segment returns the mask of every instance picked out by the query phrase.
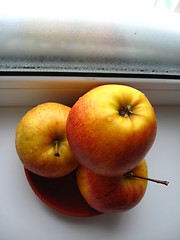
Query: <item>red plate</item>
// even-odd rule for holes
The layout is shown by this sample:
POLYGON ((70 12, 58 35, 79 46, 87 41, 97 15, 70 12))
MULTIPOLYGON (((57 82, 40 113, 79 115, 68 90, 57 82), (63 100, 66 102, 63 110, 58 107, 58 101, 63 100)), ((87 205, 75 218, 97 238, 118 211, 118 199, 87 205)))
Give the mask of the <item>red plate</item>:
POLYGON ((81 195, 79 191, 78 187, 76 183, 76 171, 64 177, 58 178, 48 178, 42 177, 33 173, 26 169, 24 169, 28 181, 31 187, 37 196, 47 205, 53 209, 61 213, 68 215, 82 217, 88 217, 98 215, 102 213, 98 212, 90 207, 85 201, 81 195))

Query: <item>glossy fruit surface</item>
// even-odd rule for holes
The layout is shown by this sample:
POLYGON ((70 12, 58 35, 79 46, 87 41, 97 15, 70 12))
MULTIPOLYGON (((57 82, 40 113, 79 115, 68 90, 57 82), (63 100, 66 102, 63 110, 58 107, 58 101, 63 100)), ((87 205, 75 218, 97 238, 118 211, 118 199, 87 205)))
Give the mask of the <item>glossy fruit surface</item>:
POLYGON ((59 177, 68 174, 76 168, 78 164, 69 146, 66 135, 66 123, 70 108, 64 105, 57 103, 50 102, 48 103, 44 103, 37 106, 32 109, 25 114, 18 124, 16 131, 16 135, 15 140, 16 148, 18 155, 24 166, 24 167, 37 174, 46 177, 59 177))
POLYGON ((70 112, 67 121, 67 137, 71 148, 78 162, 85 167, 98 174, 106 176, 118 176, 119 174, 123 174, 134 168, 147 154, 155 140, 157 126, 155 113, 153 108, 146 96, 140 91, 131 87, 115 84, 107 84, 93 89, 84 95, 75 103, 70 112))
POLYGON ((81 193, 84 198, 89 205, 96 210, 100 212, 111 212, 126 211, 136 206, 142 199, 145 193, 147 185, 147 180, 140 179, 135 177, 131 177, 131 172, 132 174, 147 178, 148 174, 147 165, 144 159, 140 164, 128 173, 120 176, 112 177, 107 177, 95 174, 95 173, 81 166, 78 168, 77 175, 77 182, 81 193))

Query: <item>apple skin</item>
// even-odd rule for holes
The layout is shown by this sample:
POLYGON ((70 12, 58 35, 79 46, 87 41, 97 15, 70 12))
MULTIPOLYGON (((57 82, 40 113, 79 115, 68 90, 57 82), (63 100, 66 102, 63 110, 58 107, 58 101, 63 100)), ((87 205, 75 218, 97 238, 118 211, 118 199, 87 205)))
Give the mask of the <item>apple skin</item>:
POLYGON ((103 213, 112 212, 119 212, 126 211, 136 206, 142 199, 145 193, 147 186, 147 180, 140 179, 127 174, 132 173, 143 177, 147 177, 148 175, 147 165, 145 159, 139 163, 140 164, 128 173, 123 175, 112 177, 102 176, 95 173, 89 170, 82 166, 79 166, 77 173, 77 183, 80 191, 83 197, 88 204, 93 208, 98 211, 103 213))
POLYGON ((66 133, 66 123, 67 119, 70 109, 70 107, 58 103, 52 102, 47 102, 39 105, 28 111, 20 121, 17 126, 16 131, 15 142, 16 148, 18 155, 24 166, 26 168, 32 172, 41 176, 46 177, 52 178, 64 176, 73 171, 78 165, 68 143, 66 133), (55 140, 59 140, 59 152, 60 156, 55 156, 55 140))
POLYGON ((79 163, 90 170, 98 174, 106 176, 117 176, 126 173, 135 167, 146 155, 154 142, 156 135, 157 125, 155 113, 153 108, 146 96, 140 91, 134 88, 122 85, 114 84, 106 84, 92 89, 76 101, 69 114, 67 121, 67 136, 70 147, 79 163), (125 108, 129 108, 130 113, 123 115, 122 114, 125 108))

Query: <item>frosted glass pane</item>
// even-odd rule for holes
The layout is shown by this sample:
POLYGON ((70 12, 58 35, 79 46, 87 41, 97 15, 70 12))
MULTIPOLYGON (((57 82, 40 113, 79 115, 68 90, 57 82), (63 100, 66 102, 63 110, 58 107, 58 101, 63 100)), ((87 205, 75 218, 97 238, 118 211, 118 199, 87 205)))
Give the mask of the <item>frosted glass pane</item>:
MULTIPOLYGON (((120 1, 107 1, 107 3, 94 5, 88 2, 80 7, 74 3, 69 6, 68 3, 58 8, 53 5, 41 9, 32 5, 26 6, 23 1, 24 8, 18 8, 18 11, 13 11, 14 4, 9 8, 9 12, 0 10, 0 72, 21 71, 27 71, 34 72, 38 71, 47 72, 60 72, 105 73, 119 73, 166 74, 180 75, 180 14, 172 11, 147 11, 144 4, 142 9, 138 8, 136 4, 144 1, 136 1, 132 8, 126 6, 125 10, 117 3, 120 1)), ((160 1, 148 1, 148 7, 156 6, 160 9, 160 1)))

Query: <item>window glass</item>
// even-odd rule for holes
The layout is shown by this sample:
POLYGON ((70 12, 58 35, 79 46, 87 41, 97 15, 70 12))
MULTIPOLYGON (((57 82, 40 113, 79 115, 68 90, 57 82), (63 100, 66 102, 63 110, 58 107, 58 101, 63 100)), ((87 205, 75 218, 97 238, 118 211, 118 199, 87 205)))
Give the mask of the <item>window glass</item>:
POLYGON ((180 1, 176 0, 129 0, 93 1, 84 1, 80 0, 72 1, 59 1, 55 0, 47 1, 12 1, 6 0, 1 3, 0 10, 0 72, 35 72, 78 73, 102 73, 165 74, 180 75, 180 49, 179 45, 180 41, 180 1))

